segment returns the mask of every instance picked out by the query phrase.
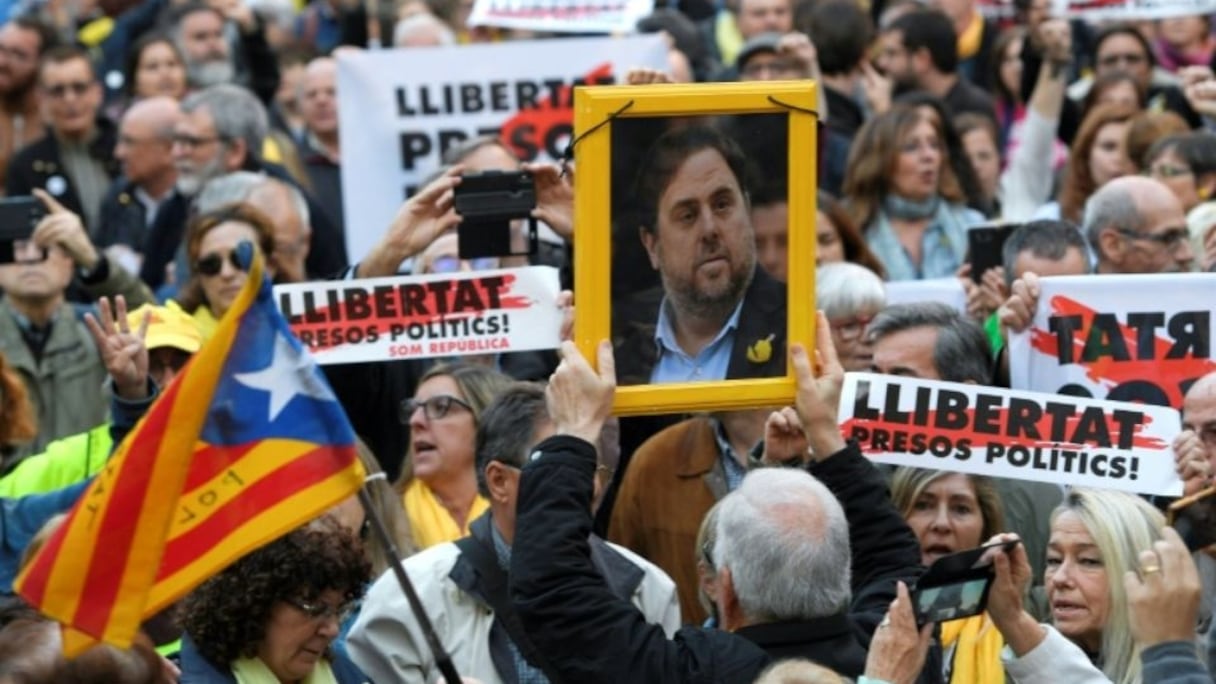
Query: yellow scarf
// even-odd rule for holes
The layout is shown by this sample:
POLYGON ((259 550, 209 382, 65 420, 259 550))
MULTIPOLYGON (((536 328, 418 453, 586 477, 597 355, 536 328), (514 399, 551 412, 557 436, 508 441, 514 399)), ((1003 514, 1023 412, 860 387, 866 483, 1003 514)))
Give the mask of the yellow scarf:
POLYGON ((970 25, 958 36, 957 45, 958 56, 960 60, 966 60, 976 55, 981 47, 983 35, 984 25, 983 18, 979 12, 974 12, 970 25))
POLYGON ((421 550, 440 543, 458 540, 468 534, 468 523, 482 515, 489 507, 489 501, 478 495, 473 502, 463 527, 458 526, 448 511, 438 500, 430 489, 418 479, 414 477, 406 487, 403 496, 403 500, 414 541, 421 550))
POLYGON ((727 65, 733 64, 744 43, 742 36, 739 30, 733 13, 724 10, 719 12, 716 18, 714 30, 714 39, 718 46, 722 64, 727 65))
MULTIPOLYGON (((232 672, 238 684, 280 684, 280 680, 259 658, 242 658, 231 662, 232 672)), ((337 684, 337 680, 328 662, 323 659, 318 661, 312 672, 301 680, 301 684, 337 684)))
POLYGON ((210 339, 214 334, 218 327, 219 321, 213 314, 207 304, 202 304, 190 314, 192 315, 204 342, 210 339))
POLYGON ((1004 684, 1005 677, 999 654, 1004 644, 1000 633, 993 624, 987 614, 983 613, 966 619, 941 623, 941 630, 943 649, 954 646, 950 682, 961 684, 1004 684))

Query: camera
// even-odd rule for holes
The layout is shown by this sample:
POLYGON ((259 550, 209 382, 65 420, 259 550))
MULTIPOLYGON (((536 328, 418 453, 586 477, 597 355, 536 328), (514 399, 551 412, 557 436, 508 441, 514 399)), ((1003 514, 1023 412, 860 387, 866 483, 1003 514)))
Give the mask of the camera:
POLYGON ((37 199, 31 196, 17 196, 6 198, 0 198, 0 263, 11 263, 15 261, 15 242, 29 240, 38 224, 46 214, 44 207, 37 199))
POLYGON ((463 175, 460 184, 455 187, 454 196, 455 211, 463 218, 458 228, 459 257, 463 259, 533 255, 538 249, 537 222, 530 214, 536 206, 535 184, 531 173, 524 171, 485 171, 463 175), (528 219, 527 250, 520 252, 514 251, 511 238, 511 222, 518 219, 528 219))

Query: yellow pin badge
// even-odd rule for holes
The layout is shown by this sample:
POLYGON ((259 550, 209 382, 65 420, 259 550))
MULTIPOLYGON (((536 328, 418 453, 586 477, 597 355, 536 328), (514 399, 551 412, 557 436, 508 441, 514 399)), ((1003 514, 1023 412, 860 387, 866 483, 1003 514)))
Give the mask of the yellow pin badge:
POLYGON ((767 362, 772 358, 774 334, 770 334, 765 338, 758 340, 748 347, 746 354, 747 360, 754 364, 762 364, 767 362))

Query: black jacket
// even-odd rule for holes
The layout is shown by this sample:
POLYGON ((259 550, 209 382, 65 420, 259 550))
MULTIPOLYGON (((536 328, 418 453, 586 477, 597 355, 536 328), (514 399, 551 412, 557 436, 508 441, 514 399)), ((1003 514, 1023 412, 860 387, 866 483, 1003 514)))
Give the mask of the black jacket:
MULTIPOLYGON (((84 219, 85 213, 73 179, 68 175, 60 156, 58 140, 52 132, 32 143, 18 152, 10 162, 6 180, 6 192, 7 196, 29 195, 34 188, 45 189, 58 200, 63 206, 84 219), (63 192, 55 192, 55 186, 62 183, 63 192), (51 182, 55 177, 63 180, 51 182)), ((97 136, 88 148, 90 156, 102 163, 111 179, 121 175, 121 164, 112 156, 118 135, 115 126, 107 120, 98 118, 97 123, 97 136)), ((86 226, 91 233, 97 226, 86 226)))
MULTIPOLYGON (((854 678, 861 674, 871 636, 895 596, 896 580, 912 584, 921 572, 919 543, 890 501, 883 477, 862 455, 854 444, 809 469, 839 498, 848 519, 853 571, 853 599, 849 613, 793 625, 756 625, 733 634, 687 626, 669 641, 659 627, 650 625, 626 602, 615 597, 591 564, 587 540, 591 525, 592 481, 596 466, 595 450, 588 442, 567 436, 556 436, 537 445, 520 481, 510 575, 511 595, 521 620, 536 645, 546 653, 567 682, 752 682, 772 657, 804 656, 854 678)), ((941 681, 940 653, 932 654, 920 681, 941 681)))

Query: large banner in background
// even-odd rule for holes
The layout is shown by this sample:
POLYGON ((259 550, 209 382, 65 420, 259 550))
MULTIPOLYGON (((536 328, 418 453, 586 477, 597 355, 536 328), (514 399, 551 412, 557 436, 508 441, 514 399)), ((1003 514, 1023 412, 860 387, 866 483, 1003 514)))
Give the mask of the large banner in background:
POLYGON ((840 400, 840 426, 845 437, 856 440, 864 454, 880 463, 1016 479, 1121 490, 1136 493, 1176 496, 1182 493, 1182 483, 1175 472, 1171 442, 1181 429, 1180 415, 1171 408, 1002 389, 991 387, 864 373, 848 373, 840 400))
POLYGON ((1081 18, 1091 21, 1125 21, 1196 15, 1205 15, 1216 12, 1216 0, 1053 0, 1053 16, 1061 16, 1071 18, 1081 18))
POLYGON ((611 84, 630 67, 666 68, 667 47, 658 34, 641 37, 564 39, 345 53, 338 55, 338 97, 342 150, 341 167, 347 247, 352 263, 362 258, 383 234, 401 203, 439 166, 442 153, 459 142, 482 135, 500 136, 524 161, 558 159, 571 138, 573 87, 580 84, 611 84))
POLYGON ((275 286, 274 294, 279 307, 296 337, 309 349, 318 364, 328 364, 493 354, 558 347, 562 315, 556 300, 560 289, 557 269, 537 266, 524 268, 451 274, 311 282, 275 286))
POLYGON ((1123 401, 1135 401, 1179 408, 1186 391, 1195 380, 1216 369, 1212 358, 1213 310, 1216 299, 1216 274, 1172 274, 1168 275, 1078 276, 1042 278, 1039 304, 1031 328, 1010 337, 1011 385, 1016 388, 1123 401))
POLYGON ((885 286, 888 306, 898 304, 926 302, 936 302, 946 304, 961 312, 966 314, 966 294, 959 279, 955 277, 887 282, 885 286))
POLYGON ((553 32, 572 33, 634 33, 638 20, 650 14, 654 8, 654 0, 599 0, 595 2, 584 0, 475 0, 468 22, 469 26, 485 26, 553 32))

